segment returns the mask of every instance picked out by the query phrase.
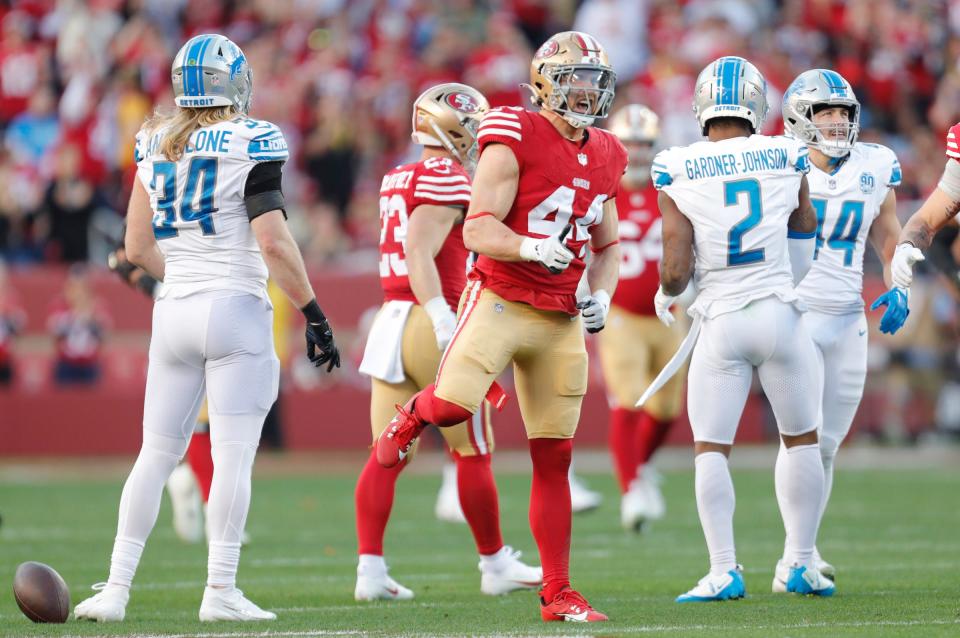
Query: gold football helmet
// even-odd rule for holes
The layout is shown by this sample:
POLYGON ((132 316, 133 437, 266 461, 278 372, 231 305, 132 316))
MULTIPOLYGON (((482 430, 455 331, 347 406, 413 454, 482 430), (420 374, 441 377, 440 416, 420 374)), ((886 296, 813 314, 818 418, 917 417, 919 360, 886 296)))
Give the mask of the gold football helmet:
POLYGON ((584 32, 568 31, 556 34, 550 38, 538 49, 531 63, 531 79, 532 101, 543 109, 557 113, 571 125, 577 128, 592 125, 596 118, 605 118, 613 101, 616 75, 609 63, 606 52, 596 39, 584 32))
POLYGON ((489 108, 488 100, 477 90, 467 85, 456 83, 444 83, 432 87, 423 92, 414 102, 412 122, 412 138, 416 143, 426 146, 441 146, 450 152, 461 164, 470 169, 475 165, 477 158, 477 132, 480 121, 489 108))
POLYGON ((650 178, 650 168, 654 155, 654 146, 660 134, 659 118, 651 109, 644 105, 638 104, 629 104, 620 109, 609 119, 609 130, 621 140, 627 148, 629 160, 625 176, 629 181, 644 183, 650 178))

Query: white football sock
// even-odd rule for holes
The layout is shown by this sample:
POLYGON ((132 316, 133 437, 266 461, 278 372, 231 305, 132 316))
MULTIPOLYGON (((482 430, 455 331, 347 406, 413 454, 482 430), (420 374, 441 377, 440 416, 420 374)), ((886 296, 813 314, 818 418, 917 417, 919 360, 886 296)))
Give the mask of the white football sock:
POLYGON ((207 530, 209 543, 208 586, 234 587, 243 532, 250 504, 252 468, 265 415, 223 415, 211 413, 211 451, 214 464, 214 472, 207 507, 207 530))
POLYGON ((826 456, 821 452, 821 457, 824 473, 824 480, 823 495, 818 519, 821 523, 831 495, 832 489, 834 465, 834 456, 826 456))
POLYGON ((788 564, 811 567, 824 489, 824 471, 818 444, 795 446, 788 448, 780 455, 775 473, 778 497, 786 532, 785 558, 788 564))
POLYGON ((157 519, 165 483, 185 452, 187 441, 172 437, 161 436, 145 430, 141 450, 122 491, 119 510, 117 534, 111 559, 111 565, 108 583, 130 587, 146 541, 157 519))
POLYGON ((358 561, 358 572, 363 572, 364 575, 371 576, 385 575, 387 568, 383 555, 364 554, 360 554, 358 561))
POLYGON ((708 452, 695 456, 695 489, 698 512, 709 552, 712 574, 724 574, 736 567, 736 562, 733 527, 733 518, 735 507, 735 494, 727 458, 720 452, 708 452))
POLYGON ((787 549, 788 541, 787 536, 792 526, 787 523, 788 511, 783 486, 786 481, 785 477, 786 459, 786 448, 781 438, 775 465, 774 484, 776 497, 784 526, 785 536, 782 560, 787 562, 787 549))

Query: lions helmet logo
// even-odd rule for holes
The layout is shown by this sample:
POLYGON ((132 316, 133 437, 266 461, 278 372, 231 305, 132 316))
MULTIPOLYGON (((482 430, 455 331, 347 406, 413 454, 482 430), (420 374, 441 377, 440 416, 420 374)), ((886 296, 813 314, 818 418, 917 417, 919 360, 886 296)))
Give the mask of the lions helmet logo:
POLYGON ((473 97, 465 93, 456 92, 449 94, 446 98, 446 102, 457 111, 471 114, 479 112, 479 104, 473 97))
POLYGON ((559 51, 559 43, 552 39, 544 43, 536 53, 535 58, 540 59, 551 57, 559 51))

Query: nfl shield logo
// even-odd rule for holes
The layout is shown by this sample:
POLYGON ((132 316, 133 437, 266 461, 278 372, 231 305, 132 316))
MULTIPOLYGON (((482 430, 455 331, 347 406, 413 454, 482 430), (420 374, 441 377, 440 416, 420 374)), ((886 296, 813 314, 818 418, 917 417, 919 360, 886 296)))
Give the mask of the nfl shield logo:
POLYGON ((588 161, 587 155, 584 153, 579 153, 577 157, 580 164, 580 165, 585 166, 587 165, 588 161))

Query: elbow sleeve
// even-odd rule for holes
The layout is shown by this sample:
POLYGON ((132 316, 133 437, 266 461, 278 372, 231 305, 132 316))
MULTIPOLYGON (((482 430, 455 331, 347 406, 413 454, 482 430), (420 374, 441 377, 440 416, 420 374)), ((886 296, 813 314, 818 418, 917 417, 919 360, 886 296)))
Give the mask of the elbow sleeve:
POLYGON ((788 247, 791 266, 795 286, 799 284, 811 268, 815 249, 816 239, 816 233, 803 233, 792 231, 788 231, 788 247))

